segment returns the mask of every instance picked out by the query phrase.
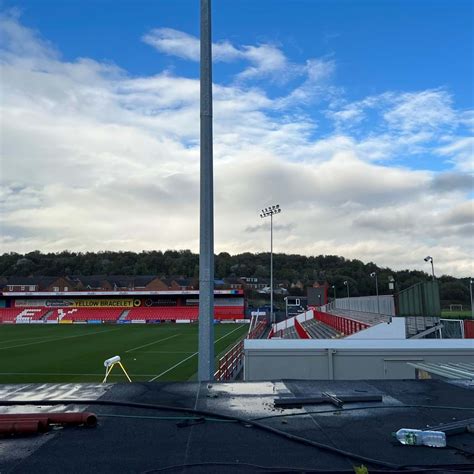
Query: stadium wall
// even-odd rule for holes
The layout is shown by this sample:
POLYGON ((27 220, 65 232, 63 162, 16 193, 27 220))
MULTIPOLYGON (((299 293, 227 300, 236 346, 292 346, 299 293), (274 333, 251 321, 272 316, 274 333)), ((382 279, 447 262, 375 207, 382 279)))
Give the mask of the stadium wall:
POLYGON ((415 368, 408 365, 409 362, 424 362, 461 363, 474 357, 474 346, 470 340, 440 340, 430 339, 382 340, 360 340, 350 339, 326 340, 309 339, 304 340, 259 339, 257 340, 244 340, 244 381, 251 381, 281 379, 337 380, 396 379, 416 379, 415 368))

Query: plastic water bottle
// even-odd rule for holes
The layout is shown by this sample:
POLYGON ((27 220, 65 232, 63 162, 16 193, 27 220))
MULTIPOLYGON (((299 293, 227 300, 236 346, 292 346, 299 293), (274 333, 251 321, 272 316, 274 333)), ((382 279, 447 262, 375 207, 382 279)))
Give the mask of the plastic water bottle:
POLYGON ((444 432, 438 431, 427 431, 412 429, 404 429, 406 428, 398 430, 395 434, 396 438, 404 445, 423 445, 431 447, 446 447, 446 436, 444 432))

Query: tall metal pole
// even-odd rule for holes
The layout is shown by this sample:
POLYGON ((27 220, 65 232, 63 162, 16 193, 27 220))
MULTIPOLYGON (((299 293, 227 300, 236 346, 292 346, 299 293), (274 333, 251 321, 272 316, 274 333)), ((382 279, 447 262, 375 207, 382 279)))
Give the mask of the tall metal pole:
POLYGON ((211 0, 201 0, 200 7, 200 25, 201 29, 200 46, 200 247, 199 270, 199 330, 198 381, 212 381, 214 374, 214 238, 213 207, 213 149, 212 126, 212 61, 211 38, 211 0))
POLYGON ((270 256, 270 303, 271 307, 270 312, 270 318, 272 323, 275 323, 275 318, 273 306, 273 214, 270 215, 271 219, 271 242, 270 251, 271 249, 270 256))
POLYGON ((377 272, 372 272, 369 276, 375 279, 376 292, 377 304, 377 313, 380 314, 380 302, 379 298, 378 281, 378 276, 377 272))
POLYGON ((434 282, 435 280, 435 276, 434 267, 433 258, 431 258, 432 274, 432 278, 434 282))
POLYGON ((473 297, 473 288, 472 288, 474 281, 471 277, 469 282, 470 286, 470 294, 471 312, 471 316, 474 321, 474 314, 473 297))
POLYGON ((270 224, 271 229, 270 238, 270 307, 271 305, 270 312, 270 322, 273 324, 275 320, 273 308, 273 215, 281 212, 281 209, 279 205, 273 205, 261 210, 260 217, 265 218, 270 216, 271 220, 271 226, 270 224))
POLYGON ((380 302, 379 298, 378 281, 378 276, 376 272, 375 277, 376 290, 377 302, 377 311, 379 315, 380 313, 380 302))
POLYGON ((344 284, 347 288, 347 294, 349 310, 351 310, 351 305, 350 294, 349 285, 349 281, 344 281, 344 284))

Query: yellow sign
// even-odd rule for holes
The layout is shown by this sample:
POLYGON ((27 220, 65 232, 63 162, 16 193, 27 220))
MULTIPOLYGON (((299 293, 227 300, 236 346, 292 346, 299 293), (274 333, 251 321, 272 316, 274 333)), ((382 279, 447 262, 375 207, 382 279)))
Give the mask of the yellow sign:
POLYGON ((87 299, 81 300, 83 299, 74 300, 74 307, 94 307, 103 308, 126 307, 130 307, 130 308, 134 306, 134 299, 87 299))

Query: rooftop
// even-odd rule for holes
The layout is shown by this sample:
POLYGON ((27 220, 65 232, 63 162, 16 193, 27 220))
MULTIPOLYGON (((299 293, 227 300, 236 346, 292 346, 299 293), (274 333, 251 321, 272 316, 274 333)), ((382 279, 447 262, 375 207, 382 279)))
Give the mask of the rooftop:
POLYGON ((72 400, 97 400, 111 405, 91 405, 86 408, 98 415, 99 423, 96 428, 66 428, 27 438, 0 439, 0 471, 12 473, 97 472, 177 472, 181 473, 286 472, 290 469, 354 471, 353 466, 366 465, 373 472, 389 468, 397 470, 404 466, 425 465, 449 468, 474 467, 474 436, 468 432, 449 436, 447 448, 410 447, 399 444, 391 434, 401 428, 424 428, 474 417, 474 384, 473 380, 451 383, 439 380, 355 381, 303 381, 293 380, 249 383, 200 384, 196 383, 145 383, 98 385, 80 384, 4 385, 0 387, 0 412, 24 412, 66 409, 83 410, 86 406, 74 404, 72 400), (347 403, 340 409, 330 404, 307 405, 302 408, 279 409, 274 407, 275 398, 314 397, 324 393, 338 395, 380 395, 383 401, 347 403), (34 406, 4 407, 1 403, 16 400, 65 400, 65 405, 50 407, 34 401, 34 406), (159 404, 174 408, 158 408, 132 407, 132 404, 159 404), (244 423, 242 419, 260 421, 244 423))

